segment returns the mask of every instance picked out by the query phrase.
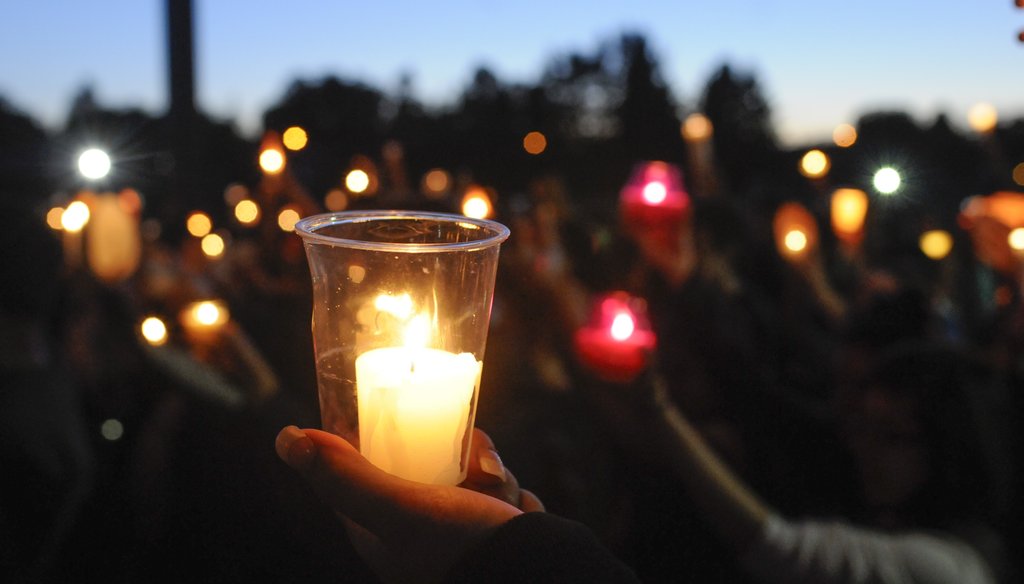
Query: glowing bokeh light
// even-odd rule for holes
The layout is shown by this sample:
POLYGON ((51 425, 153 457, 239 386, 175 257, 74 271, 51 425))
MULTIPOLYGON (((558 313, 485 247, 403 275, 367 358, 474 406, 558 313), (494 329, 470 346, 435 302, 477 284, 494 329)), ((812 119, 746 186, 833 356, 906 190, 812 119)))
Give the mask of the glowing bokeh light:
POLYGON ((642 195, 645 202, 652 205, 658 205, 665 201, 668 193, 666 185, 664 183, 657 181, 651 181, 643 187, 642 195))
POLYGON ((296 126, 292 126, 285 130, 282 136, 283 143, 286 148, 293 151, 298 151, 303 149, 308 143, 308 137, 307 133, 303 128, 296 126))
POLYGON ((468 217, 479 219, 488 218, 492 212, 492 205, 489 197, 484 189, 478 188, 472 188, 466 193, 461 206, 463 214, 468 217))
POLYGON ((449 173, 445 170, 436 168, 431 170, 424 175, 423 184, 425 192, 430 196, 439 196, 446 192, 449 187, 450 181, 449 173))
POLYGON ((684 121, 681 129, 683 137, 688 140, 695 141, 702 141, 710 138, 713 133, 713 127, 711 122, 703 113, 692 113, 684 121))
POLYGON ((210 233, 212 229, 212 221, 209 216, 202 212, 197 211, 189 215, 186 221, 186 227, 189 233, 194 237, 201 238, 210 233))
POLYGON ((919 239, 919 247, 926 256, 933 260, 940 260, 948 256, 953 246, 953 240, 951 234, 944 230, 930 230, 923 233, 919 239))
POLYGON ((538 131, 532 131, 527 133, 523 140, 523 147, 526 152, 533 155, 538 155, 544 152, 547 146, 547 140, 545 135, 538 131))
POLYGON ((77 163, 79 171, 85 178, 94 180, 101 179, 107 176, 111 169, 111 161, 109 155, 105 152, 97 148, 91 148, 84 151, 79 155, 77 163))
POLYGON ((268 174, 274 175, 283 171, 285 164, 285 155, 280 151, 273 148, 269 148, 261 151, 259 158, 259 164, 262 170, 268 174))
POLYGON ((282 231, 289 232, 294 231, 294 226, 300 219, 300 214, 294 208, 284 208, 279 213, 277 219, 278 226, 282 231))
POLYGON ((366 191, 370 184, 370 177, 366 171, 359 169, 354 169, 347 174, 345 178, 345 185, 348 190, 355 194, 360 194, 366 191))
POLYGON ((210 326, 217 324, 222 318, 221 310, 215 302, 211 301, 204 301, 198 303, 193 307, 192 312, 197 322, 203 325, 210 326))
POLYGON ((996 108, 990 104, 986 103, 978 103, 970 108, 967 115, 969 124, 972 129, 979 133, 988 133, 994 130, 998 121, 998 114, 996 108))
POLYGON ((784 239, 784 244, 787 249, 794 253, 799 253, 805 250, 808 244, 808 237, 803 231, 795 229, 786 233, 784 239))
POLYGON ((631 337, 635 329, 635 322, 633 316, 625 312, 620 312, 614 317, 609 331, 612 338, 618 341, 625 341, 631 337))
POLYGON ((860 189, 848 188, 838 188, 832 195, 830 212, 833 228, 838 238, 848 243, 856 243, 860 238, 868 210, 869 200, 867 194, 860 189))
POLYGON ((1012 172, 1012 176, 1013 180, 1016 184, 1020 186, 1024 186, 1024 162, 1022 162, 1017 164, 1014 168, 1012 172))
POLYGON ((65 231, 74 233, 82 230, 86 225, 90 218, 90 211, 88 205, 81 201, 72 201, 64 211, 61 216, 61 225, 65 231))
POLYGON ((830 168, 830 162, 829 158, 823 151, 816 149, 812 149, 805 154, 801 159, 800 166, 800 170, 803 175, 812 178, 819 178, 827 174, 830 168))
POLYGON ((124 433, 124 428, 122 423, 116 419, 108 419, 101 423, 100 431, 101 435, 108 441, 116 441, 122 438, 124 433))
POLYGON ((144 319, 140 326, 140 331, 146 342, 153 346, 161 346, 165 344, 168 338, 166 325, 163 320, 158 317, 151 316, 144 319))
POLYGON ((832 137, 835 144, 840 147, 845 148, 852 146, 856 143, 858 136, 856 129, 852 124, 844 123, 837 126, 833 131, 832 137))
POLYGON ((1008 243, 1011 248, 1017 251, 1024 251, 1024 227, 1020 227, 1012 230, 1008 236, 1008 243))
POLYGON ((54 230, 63 230, 62 221, 62 216, 65 208, 57 206, 50 209, 47 213, 46 218, 46 222, 49 227, 54 230))
POLYGON ((891 167, 884 167, 875 172, 873 179, 873 187, 880 193, 886 195, 891 195, 898 191, 902 183, 902 179, 899 172, 895 169, 891 167))
POLYGON ((239 201, 235 206, 234 211, 235 218, 241 223, 245 225, 251 225, 257 222, 260 216, 260 207, 256 202, 250 199, 244 199, 239 201))
POLYGON ((224 239, 219 235, 215 233, 209 233, 201 239, 201 248, 204 254, 211 258, 218 258, 224 253, 225 247, 224 239))
POLYGON ((332 211, 343 211, 348 205, 348 197, 344 191, 339 188, 329 190, 324 199, 324 203, 327 210, 332 211))

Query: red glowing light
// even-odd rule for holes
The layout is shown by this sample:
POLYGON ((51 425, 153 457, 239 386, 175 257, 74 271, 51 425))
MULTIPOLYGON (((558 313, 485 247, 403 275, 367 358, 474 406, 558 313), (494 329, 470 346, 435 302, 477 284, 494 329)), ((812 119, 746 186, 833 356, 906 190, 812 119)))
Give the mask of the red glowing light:
POLYGON ((645 301, 630 296, 624 292, 614 292, 602 298, 595 305, 595 310, 589 323, 577 331, 575 338, 575 346, 581 361, 601 377, 609 381, 629 382, 647 367, 650 355, 656 346, 656 338, 647 321, 645 301))

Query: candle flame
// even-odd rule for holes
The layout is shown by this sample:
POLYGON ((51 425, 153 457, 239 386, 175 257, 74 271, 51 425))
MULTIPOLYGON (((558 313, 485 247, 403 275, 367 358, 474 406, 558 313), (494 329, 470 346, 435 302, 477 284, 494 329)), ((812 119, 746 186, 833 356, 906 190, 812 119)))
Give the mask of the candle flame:
POLYGON ((643 187, 643 197, 646 202, 653 205, 661 204, 667 197, 667 189, 664 183, 657 181, 652 181, 643 187))
POLYGON ((610 328, 610 333, 613 339, 620 341, 624 341, 631 337, 635 329, 635 321, 630 313, 622 312, 615 316, 610 328))
POLYGON ((792 252, 797 253, 802 251, 808 246, 808 237, 802 230, 794 229, 786 233, 784 241, 785 247, 792 252))

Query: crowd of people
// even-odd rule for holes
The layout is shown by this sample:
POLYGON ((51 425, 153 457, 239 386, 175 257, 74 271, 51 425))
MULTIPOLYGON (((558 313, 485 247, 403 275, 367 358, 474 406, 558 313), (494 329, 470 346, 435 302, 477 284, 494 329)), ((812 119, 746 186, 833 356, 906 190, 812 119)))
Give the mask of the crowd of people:
MULTIPOLYGON (((980 252, 936 262, 923 256, 872 255, 827 239, 802 259, 780 258, 771 239, 770 222, 724 196, 694 196, 685 215, 666 231, 584 214, 551 179, 499 206, 497 219, 513 230, 501 253, 469 477, 462 487, 420 487, 393 481, 371 467, 344 441, 317 431, 319 416, 309 317, 311 294, 299 237, 271 227, 236 236, 222 260, 204 259, 187 239, 177 246, 148 239, 136 274, 116 284, 101 282, 62 260, 59 240, 30 213, 11 222, 3 263, 2 343, 0 539, 0 565, 19 582, 56 581, 101 574, 109 581, 450 581, 1011 582, 1019 575, 1019 471, 1012 462, 1019 443, 1021 306, 1018 263, 991 263, 980 252), (631 379, 609 379, 574 350, 573 334, 585 325, 594 296, 614 289, 644 300, 657 344, 644 371, 631 379), (175 312, 189 299, 221 297, 231 309, 231 322, 213 344, 181 337, 157 348, 137 333, 142 315, 175 312)), ((413 198, 399 204, 453 212, 444 202, 413 198)), ((381 196, 355 201, 355 206, 393 206, 381 196)))

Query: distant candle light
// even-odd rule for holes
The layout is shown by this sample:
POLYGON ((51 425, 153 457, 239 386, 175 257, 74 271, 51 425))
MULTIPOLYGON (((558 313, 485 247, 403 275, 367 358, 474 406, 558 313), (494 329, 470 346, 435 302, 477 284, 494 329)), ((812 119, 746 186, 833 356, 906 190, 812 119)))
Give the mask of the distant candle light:
POLYGON ((300 219, 300 215, 295 209, 289 208, 284 208, 278 215, 278 226, 283 231, 289 232, 294 230, 294 226, 300 219))
POLYGON ((74 233, 82 230, 88 222, 90 218, 90 211, 88 205, 81 201, 72 201, 64 211, 61 216, 61 225, 65 231, 74 233))
POLYGON ((643 187, 643 197, 645 201, 653 205, 658 205, 665 201, 668 192, 664 183, 657 181, 651 181, 643 187))
POLYGON ((167 340, 167 331, 165 323, 158 317, 152 316, 144 319, 140 326, 140 331, 144 339, 152 346, 161 346, 165 344, 167 340))
POLYGON ((355 194, 360 194, 364 192, 368 189, 370 182, 370 177, 366 171, 359 169, 354 169, 347 174, 345 178, 345 185, 348 190, 355 194))
POLYGON ((211 232, 212 228, 212 221, 209 216, 202 212, 194 212, 186 219, 186 227, 189 233, 195 237, 202 238, 211 232))

